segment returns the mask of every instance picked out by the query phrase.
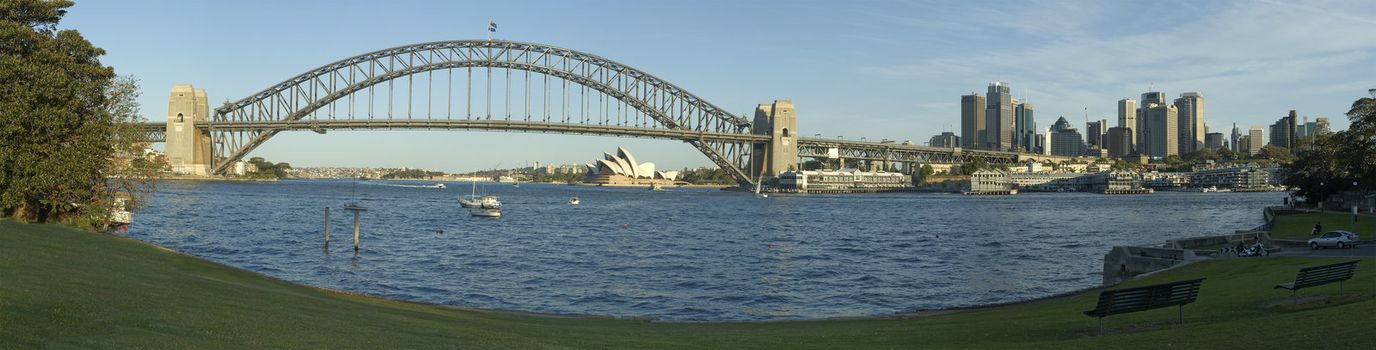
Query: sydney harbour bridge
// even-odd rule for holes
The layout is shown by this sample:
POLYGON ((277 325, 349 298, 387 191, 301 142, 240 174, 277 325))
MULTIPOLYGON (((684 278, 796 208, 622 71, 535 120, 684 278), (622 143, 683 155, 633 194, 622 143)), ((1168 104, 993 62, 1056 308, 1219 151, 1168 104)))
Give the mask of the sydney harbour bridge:
POLYGON ((979 159, 995 165, 1062 158, 1035 154, 918 146, 902 144, 799 137, 791 102, 782 100, 758 106, 751 118, 732 113, 687 90, 642 71, 596 55, 540 44, 494 40, 466 40, 423 43, 379 50, 344 59, 304 72, 252 95, 208 111, 203 91, 173 89, 167 123, 144 123, 152 141, 167 143, 167 154, 174 166, 191 173, 223 174, 246 155, 282 131, 298 131, 440 129, 574 134, 665 139, 688 143, 744 186, 798 167, 799 158, 861 160, 885 169, 899 165, 909 171, 919 164, 961 164, 979 159))

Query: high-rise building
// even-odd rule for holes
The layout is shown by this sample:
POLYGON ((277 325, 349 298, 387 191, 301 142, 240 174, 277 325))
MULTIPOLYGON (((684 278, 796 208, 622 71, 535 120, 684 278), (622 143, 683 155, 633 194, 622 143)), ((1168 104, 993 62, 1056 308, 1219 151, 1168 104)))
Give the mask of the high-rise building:
POLYGON ((986 95, 986 126, 985 130, 986 136, 985 142, 988 149, 1002 151, 1013 150, 1013 136, 1016 125, 1013 100, 1011 95, 1009 86, 1003 82, 991 82, 988 87, 986 95))
POLYGON ((1206 134, 1204 116, 1204 102, 1202 96, 1197 92, 1184 92, 1173 102, 1178 111, 1179 151, 1185 153, 1196 151, 1204 145, 1206 134))
POLYGON ((1241 147, 1239 143, 1242 136, 1238 127, 1234 121, 1231 136, 1231 141, 1230 150, 1237 152, 1241 152, 1241 147))
POLYGON ((1018 99, 1014 99, 1015 103, 1015 120, 1014 143, 1020 151, 1030 151, 1035 150, 1036 146, 1034 139, 1036 131, 1034 116, 1034 107, 1031 103, 1025 102, 1017 103, 1018 99))
POLYGON ((933 136, 929 141, 929 146, 932 147, 951 148, 958 147, 961 145, 961 138, 952 132, 943 132, 942 134, 933 136))
POLYGON ((1252 155, 1259 153, 1265 142, 1264 139, 1264 127, 1259 125, 1251 127, 1247 136, 1246 149, 1247 154, 1252 155))
POLYGON ((1132 154, 1132 129, 1120 126, 1108 129, 1105 138, 1105 143, 1110 157, 1117 158, 1126 156, 1132 154))
POLYGON ((962 124, 961 135, 962 147, 967 148, 981 148, 985 147, 986 107, 985 96, 973 93, 961 96, 961 120, 962 124))
POLYGON ((1061 156, 1079 156, 1084 154, 1084 142, 1081 134, 1066 121, 1064 117, 1060 117, 1055 123, 1050 131, 1051 154, 1061 156))
POLYGON ((1091 147, 1105 148, 1104 141, 1104 136, 1108 127, 1107 121, 1103 119, 1100 120, 1087 122, 1086 135, 1085 133, 1086 143, 1091 147))
POLYGON ((1295 139, 1296 125, 1296 113, 1292 109, 1287 116, 1281 118, 1275 123, 1271 125, 1271 131, 1270 144, 1279 147, 1284 147, 1294 152, 1293 147, 1295 139))
POLYGON ((1137 111, 1137 101, 1127 98, 1118 101, 1118 126, 1129 129, 1130 144, 1130 148, 1135 148, 1140 137, 1141 127, 1138 122, 1137 111))
POLYGON ((1224 135, 1221 133, 1213 132, 1215 133, 1207 133, 1205 139, 1205 148, 1210 149, 1220 149, 1225 147, 1224 144, 1225 144, 1224 135))
POLYGON ((1145 150, 1147 155, 1151 157, 1166 157, 1179 154, 1178 131, 1178 111, 1174 105, 1144 102, 1142 109, 1146 123, 1143 134, 1145 147, 1139 148, 1145 150))
POLYGON ((1039 147, 1038 148, 1038 153, 1046 155, 1050 155, 1052 150, 1051 143, 1051 137, 1052 128, 1046 128, 1043 132, 1037 135, 1039 147))

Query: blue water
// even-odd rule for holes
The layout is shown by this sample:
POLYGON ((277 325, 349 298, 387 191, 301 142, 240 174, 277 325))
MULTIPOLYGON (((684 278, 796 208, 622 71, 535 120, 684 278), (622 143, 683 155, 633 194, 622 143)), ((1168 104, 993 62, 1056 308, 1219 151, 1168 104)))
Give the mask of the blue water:
POLYGON ((430 183, 322 181, 264 183, 164 182, 129 232, 132 237, 225 264, 308 285, 421 302, 550 313, 648 317, 675 320, 761 320, 864 316, 1029 299, 1099 285, 1102 257, 1112 245, 1155 243, 1170 238, 1227 233, 1260 225, 1262 206, 1281 203, 1282 193, 1162 193, 1134 196, 1023 193, 1016 196, 967 196, 944 194, 818 195, 755 197, 751 194, 702 189, 641 190, 534 184, 484 186, 505 203, 502 219, 472 218, 454 199, 469 192, 468 183, 449 183, 447 189, 394 186, 430 183), (354 258, 350 217, 340 207, 354 196, 369 209, 362 218, 362 253, 354 258), (332 245, 323 250, 323 208, 332 207, 332 245), (574 195, 583 201, 578 207, 565 204, 574 195))

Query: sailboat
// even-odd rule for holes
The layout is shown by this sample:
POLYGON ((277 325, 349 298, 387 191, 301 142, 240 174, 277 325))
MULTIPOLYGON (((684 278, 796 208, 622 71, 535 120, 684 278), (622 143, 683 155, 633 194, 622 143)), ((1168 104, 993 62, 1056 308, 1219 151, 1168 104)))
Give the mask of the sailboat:
POLYGON ((466 199, 461 197, 457 200, 463 208, 477 208, 485 205, 490 206, 494 204, 499 207, 500 203, 495 196, 484 196, 480 197, 476 195, 476 180, 472 180, 472 184, 471 195, 466 199))
POLYGON ((766 198, 769 196, 766 194, 762 194, 761 191, 762 179, 763 173, 761 173, 757 179, 756 186, 754 192, 757 197, 766 198))
POLYGON ((355 178, 355 180, 352 184, 351 189, 351 196, 352 202, 346 203, 343 207, 344 209, 350 211, 366 211, 366 208, 358 204, 357 199, 356 191, 358 178, 355 178))

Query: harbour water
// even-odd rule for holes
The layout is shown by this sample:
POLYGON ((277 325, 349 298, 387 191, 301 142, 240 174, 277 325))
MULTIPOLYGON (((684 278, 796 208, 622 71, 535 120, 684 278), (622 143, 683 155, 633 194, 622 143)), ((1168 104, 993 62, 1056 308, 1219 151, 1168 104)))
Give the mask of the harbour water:
POLYGON ((270 183, 228 182, 166 182, 137 215, 129 236, 189 254, 293 282, 410 301, 559 314, 584 314, 680 320, 761 320, 867 316, 1025 300, 1098 285, 1103 254, 1113 245, 1154 243, 1171 238, 1225 233, 1261 225, 1260 207, 1281 203, 1283 193, 1170 193, 1130 196, 1066 193, 987 197, 937 194, 812 195, 756 197, 747 193, 702 189, 605 188, 531 184, 488 184, 482 188, 505 203, 501 219, 474 218, 455 201, 469 192, 469 183, 448 183, 445 189, 415 187, 429 182, 301 180, 270 183), (351 217, 340 208, 355 197, 364 206, 361 255, 352 254, 351 217), (323 250, 323 209, 332 206, 333 243, 323 250), (566 204, 575 195, 581 205, 566 204))

